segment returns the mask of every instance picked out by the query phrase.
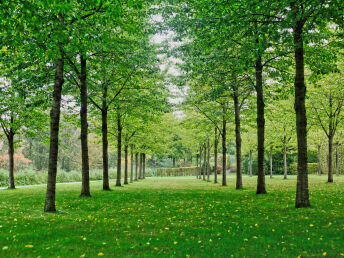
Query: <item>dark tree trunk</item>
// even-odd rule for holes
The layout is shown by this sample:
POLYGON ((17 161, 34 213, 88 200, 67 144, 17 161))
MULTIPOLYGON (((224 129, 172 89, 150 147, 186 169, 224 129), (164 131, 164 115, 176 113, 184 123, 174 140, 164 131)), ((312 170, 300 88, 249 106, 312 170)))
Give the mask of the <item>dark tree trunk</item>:
POLYGON ((138 165, 139 167, 138 159, 138 155, 139 155, 136 151, 135 156, 135 181, 139 180, 138 179, 138 165))
POLYGON ((210 141, 208 136, 207 147, 207 181, 210 182, 210 141))
POLYGON ((284 179, 287 179, 287 162, 286 147, 286 143, 284 140, 283 153, 283 167, 284 175, 284 179))
POLYGON ((109 175, 108 154, 108 129, 107 122, 108 110, 106 101, 107 97, 107 87, 108 86, 104 85, 103 88, 102 111, 101 109, 102 115, 102 147, 103 155, 102 160, 103 158, 103 190, 110 190, 109 179, 109 175))
POLYGON ((318 156, 317 154, 318 164, 318 173, 320 176, 322 172, 321 171, 321 147, 320 145, 316 146, 318 147, 318 154, 317 152, 318 156))
POLYGON ((273 164, 272 161, 272 154, 273 148, 274 147, 270 146, 270 155, 269 159, 270 163, 269 161, 270 167, 270 178, 272 178, 273 171, 272 164, 273 164))
POLYGON ((139 179, 142 179, 143 178, 142 174, 143 172, 142 168, 143 162, 143 157, 142 153, 140 153, 140 157, 138 158, 140 158, 139 165, 139 179))
POLYGON ((241 130, 240 117, 239 96, 238 88, 236 86, 235 88, 234 93, 234 97, 235 117, 235 125, 236 145, 236 168, 237 166, 236 173, 236 189, 241 189, 243 188, 242 179, 242 173, 241 146, 241 130))
POLYGON ((202 174, 203 172, 203 181, 207 180, 206 179, 207 163, 207 148, 205 143, 204 146, 204 158, 203 167, 202 172, 203 170, 202 174))
POLYGON ((249 162, 250 169, 249 167, 250 173, 251 178, 253 173, 252 168, 252 150, 250 150, 250 155, 249 153, 250 157, 250 162, 249 160, 250 164, 249 162))
POLYGON ((200 159, 199 163, 200 161, 199 174, 199 179, 203 178, 202 177, 202 156, 203 152, 202 151, 202 147, 200 147, 200 159))
POLYGON ((218 151, 218 142, 217 127, 215 127, 215 131, 214 148, 214 183, 217 183, 218 182, 217 177, 217 167, 218 151))
POLYGON ((339 176, 339 165, 338 167, 339 163, 338 165, 339 161, 339 157, 338 148, 339 143, 337 141, 336 144, 336 162, 335 160, 336 164, 336 175, 339 176))
POLYGON ((143 174, 142 178, 145 179, 145 175, 146 163, 146 154, 145 153, 141 154, 143 155, 143 162, 142 160, 143 163, 142 168, 143 174))
POLYGON ((263 69, 261 57, 260 55, 256 62, 255 68, 256 74, 256 81, 257 103, 257 126, 258 148, 258 170, 257 189, 256 194, 266 194, 265 181, 265 165, 264 154, 265 128, 264 107, 263 84, 263 77, 262 79, 263 69))
POLYGON ((130 146, 130 153, 131 151, 130 156, 130 183, 134 182, 133 181, 133 171, 134 167, 133 169, 134 159, 133 149, 134 147, 132 143, 130 146))
POLYGON ((81 68, 80 75, 80 91, 81 107, 80 111, 81 129, 81 145, 82 167, 82 185, 81 196, 91 197, 90 196, 89 168, 88 145, 88 135, 87 112, 87 78, 86 61, 85 57, 81 54, 80 59, 81 68))
POLYGON ((222 164, 223 168, 222 175, 222 186, 226 186, 227 185, 226 178, 226 122, 227 124, 226 117, 226 108, 224 104, 223 107, 223 114, 222 137, 222 164))
POLYGON ((199 162, 199 158, 198 160, 199 156, 198 155, 200 154, 196 154, 196 179, 198 179, 198 174, 199 162))
MULTIPOLYGON (((14 135, 13 130, 11 127, 7 136, 8 140, 8 145, 9 165, 9 183, 8 188, 11 189, 15 189, 14 174, 14 135)), ((11 123, 13 123, 13 118, 11 115, 11 123)))
POLYGON ((328 164, 328 182, 331 183, 333 182, 333 135, 330 135, 328 138, 328 149, 329 153, 328 164))
POLYGON ((125 173, 124 178, 124 184, 128 184, 128 146, 126 143, 124 147, 125 151, 125 169, 124 173, 125 171, 124 175, 125 173))
MULTIPOLYGON (((304 60, 303 39, 302 37, 303 21, 296 21, 296 25, 293 29, 293 33, 295 53, 295 62, 296 66, 295 81, 295 102, 294 106, 296 114, 297 141, 298 149, 298 170, 297 181, 296 202, 295 204, 296 208, 305 207, 310 207, 308 184, 307 153, 307 122, 305 102, 306 88, 304 78, 304 60)), ((296 9, 295 12, 295 17, 297 20, 296 13, 296 9)))
POLYGON ((172 158, 173 164, 173 168, 177 167, 176 166, 176 161, 175 157, 172 158))
POLYGON ((63 51, 60 51, 61 57, 57 59, 55 76, 54 81, 54 86, 52 103, 52 107, 50 113, 50 142, 49 155, 48 176, 47 189, 44 210, 46 212, 56 212, 55 202, 56 182, 57 167, 58 151, 59 128, 60 112, 61 100, 62 88, 64 81, 63 73, 64 71, 64 58, 63 51))
POLYGON ((122 128, 120 116, 119 110, 118 109, 117 120, 117 132, 118 130, 117 139, 117 173, 116 182, 116 186, 121 186, 121 158, 122 140, 122 128))

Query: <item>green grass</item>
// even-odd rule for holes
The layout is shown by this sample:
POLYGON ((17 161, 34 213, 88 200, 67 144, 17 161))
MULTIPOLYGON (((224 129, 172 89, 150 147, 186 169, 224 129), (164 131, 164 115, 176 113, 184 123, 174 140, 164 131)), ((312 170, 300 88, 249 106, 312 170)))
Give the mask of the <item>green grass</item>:
POLYGON ((268 195, 255 195, 256 178, 244 177, 245 190, 235 190, 234 185, 235 178, 231 175, 228 179, 229 186, 224 187, 192 178, 150 178, 124 187, 116 188, 112 182, 113 191, 104 193, 101 189, 101 182, 91 183, 92 198, 80 198, 80 184, 72 185, 57 185, 57 205, 59 212, 54 214, 42 212, 45 193, 45 187, 35 187, 0 191, 0 257, 24 256, 29 257, 78 257, 82 256, 91 257, 101 254, 105 256, 176 257, 296 257, 300 255, 305 257, 326 255, 333 257, 344 256, 344 177, 335 177, 335 183, 327 184, 325 176, 310 175, 311 208, 303 209, 294 209, 296 181, 295 175, 284 181, 279 175, 272 179, 266 178, 268 195))

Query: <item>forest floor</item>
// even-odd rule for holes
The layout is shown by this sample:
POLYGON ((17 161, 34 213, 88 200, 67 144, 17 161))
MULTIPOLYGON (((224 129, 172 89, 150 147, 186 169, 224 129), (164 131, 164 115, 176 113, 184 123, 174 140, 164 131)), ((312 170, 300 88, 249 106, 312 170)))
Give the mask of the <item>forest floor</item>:
POLYGON ((333 185, 326 183, 326 176, 311 175, 309 181, 312 207, 305 209, 294 209, 296 177, 291 175, 288 180, 283 180, 281 176, 276 176, 272 179, 266 178, 268 195, 255 195, 256 178, 244 176, 243 180, 245 189, 235 191, 235 176, 230 174, 227 187, 189 177, 165 178, 151 178, 118 188, 111 184, 113 191, 105 192, 101 190, 102 182, 91 183, 92 198, 80 198, 80 184, 57 185, 57 202, 58 213, 44 213, 43 208, 46 186, 20 188, 15 190, 4 190, 0 192, 0 257, 12 257, 16 256, 29 257, 92 257, 96 256, 185 257, 297 257, 322 256, 339 257, 344 255, 344 176, 335 177, 333 185))

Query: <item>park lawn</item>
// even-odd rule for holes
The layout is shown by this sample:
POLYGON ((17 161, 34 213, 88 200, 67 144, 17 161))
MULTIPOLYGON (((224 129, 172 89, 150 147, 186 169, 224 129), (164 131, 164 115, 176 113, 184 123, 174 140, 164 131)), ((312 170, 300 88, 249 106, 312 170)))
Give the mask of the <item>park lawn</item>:
POLYGON ((94 257, 98 255, 110 256, 173 257, 264 257, 295 257, 326 256, 337 257, 344 256, 344 176, 334 177, 334 184, 326 184, 326 176, 311 175, 309 181, 312 207, 305 209, 294 209, 296 176, 290 176, 288 180, 283 180, 281 176, 276 176, 272 179, 266 178, 268 194, 256 196, 255 191, 256 177, 244 177, 244 190, 235 190, 235 178, 232 174, 228 179, 228 186, 224 187, 190 177, 166 178, 149 178, 117 189, 112 181, 112 192, 101 191, 102 182, 91 183, 92 198, 79 198, 80 184, 57 186, 57 202, 58 213, 43 213, 45 187, 34 187, 11 190, 0 190, 0 257, 24 256, 29 257, 94 257))

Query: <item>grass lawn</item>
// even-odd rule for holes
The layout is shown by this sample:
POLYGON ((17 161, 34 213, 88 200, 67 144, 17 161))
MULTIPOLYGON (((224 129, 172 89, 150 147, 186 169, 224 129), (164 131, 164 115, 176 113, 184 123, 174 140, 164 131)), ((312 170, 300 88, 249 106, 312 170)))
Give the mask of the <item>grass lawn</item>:
POLYGON ((309 181, 312 207, 307 209, 294 209, 296 177, 291 175, 287 181, 278 175, 272 179, 266 178, 268 195, 255 195, 256 177, 243 177, 245 190, 235 190, 235 178, 232 174, 228 179, 229 186, 224 187, 190 177, 180 178, 151 178, 117 189, 112 181, 113 192, 105 192, 101 190, 102 182, 91 183, 92 198, 80 198, 80 185, 57 185, 57 207, 60 211, 55 214, 42 212, 45 193, 45 187, 34 187, 11 190, 0 190, 0 257, 24 256, 29 257, 94 257, 98 255, 110 256, 177 257, 277 257, 344 256, 344 176, 334 177, 335 182, 331 184, 326 183, 326 176, 311 175, 309 181))

